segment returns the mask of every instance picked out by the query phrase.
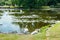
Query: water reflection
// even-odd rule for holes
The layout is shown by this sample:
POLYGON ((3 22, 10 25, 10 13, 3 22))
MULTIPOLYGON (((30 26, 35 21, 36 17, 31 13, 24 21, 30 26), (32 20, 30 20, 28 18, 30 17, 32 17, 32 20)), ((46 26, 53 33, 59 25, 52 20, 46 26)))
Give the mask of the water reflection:
POLYGON ((20 33, 20 29, 19 25, 14 25, 12 24, 13 20, 12 16, 8 15, 10 13, 8 11, 4 11, 2 16, 0 20, 0 25, 1 23, 0 28, 0 32, 5 33, 15 32, 20 33))
POLYGON ((50 23, 54 23, 50 21, 53 20, 54 20, 58 18, 59 19, 60 19, 60 15, 56 13, 59 13, 54 11, 49 10, 45 11, 47 10, 31 10, 33 11, 25 10, 10 10, 6 11, 5 10, 2 14, 1 12, 0 23, 0 32, 7 33, 27 33, 34 31, 36 29, 42 28, 41 27, 49 24, 50 23), (23 11, 24 11, 24 12, 23 13, 23 11), (27 27, 26 28, 26 26, 27 26, 27 27), (29 31, 30 32, 28 32, 28 31, 29 31))

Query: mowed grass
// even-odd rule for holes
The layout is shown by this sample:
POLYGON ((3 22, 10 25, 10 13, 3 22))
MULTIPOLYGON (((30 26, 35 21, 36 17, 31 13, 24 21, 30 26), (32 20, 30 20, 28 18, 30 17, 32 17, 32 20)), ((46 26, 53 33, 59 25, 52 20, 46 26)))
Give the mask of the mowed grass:
POLYGON ((13 34, 0 34, 0 40, 17 40, 19 37, 19 35, 13 34))
POLYGON ((39 33, 40 34, 32 35, 28 34, 30 35, 24 35, 12 34, 0 34, 0 40, 45 40, 45 36, 44 36, 39 33))
POLYGON ((53 26, 55 27, 52 27, 49 31, 49 35, 48 40, 60 40, 60 23, 57 23, 53 26))
POLYGON ((0 34, 0 40, 33 40, 32 35, 27 35, 15 34, 0 34))

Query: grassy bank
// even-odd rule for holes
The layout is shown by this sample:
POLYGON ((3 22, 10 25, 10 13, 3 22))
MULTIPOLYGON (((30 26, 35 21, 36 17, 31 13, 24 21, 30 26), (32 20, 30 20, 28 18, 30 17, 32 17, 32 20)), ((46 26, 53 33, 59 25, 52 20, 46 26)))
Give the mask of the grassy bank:
POLYGON ((34 35, 29 35, 31 34, 25 35, 13 34, 0 34, 0 40, 46 40, 46 34, 45 36, 46 32, 46 28, 48 28, 48 26, 44 26, 46 27, 42 27, 39 33, 34 35))
POLYGON ((52 27, 49 31, 49 36, 50 34, 49 38, 48 36, 49 40, 60 40, 60 23, 58 23, 53 26, 55 27, 52 27))

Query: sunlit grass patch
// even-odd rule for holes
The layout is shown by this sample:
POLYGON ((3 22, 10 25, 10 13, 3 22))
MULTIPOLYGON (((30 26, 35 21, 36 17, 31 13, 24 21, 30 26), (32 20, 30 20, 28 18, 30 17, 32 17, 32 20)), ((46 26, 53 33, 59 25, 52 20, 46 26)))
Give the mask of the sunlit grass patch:
POLYGON ((60 23, 56 23, 55 25, 54 23, 54 27, 52 27, 49 31, 50 36, 49 37, 48 36, 49 40, 60 40, 60 23))

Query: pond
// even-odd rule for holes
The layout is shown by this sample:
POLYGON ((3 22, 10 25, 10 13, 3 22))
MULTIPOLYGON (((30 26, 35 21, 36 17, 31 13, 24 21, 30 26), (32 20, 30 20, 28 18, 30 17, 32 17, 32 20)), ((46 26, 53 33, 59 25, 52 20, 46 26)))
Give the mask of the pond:
POLYGON ((39 29, 44 26, 50 24, 49 22, 45 22, 45 20, 49 20, 51 22, 50 20, 57 20, 58 19, 59 21, 60 16, 59 15, 58 16, 59 12, 48 10, 10 10, 6 9, 8 10, 0 10, 0 33, 20 33, 31 32, 35 30, 35 29, 39 29), (58 17, 59 17, 59 18, 58 18, 58 17))

